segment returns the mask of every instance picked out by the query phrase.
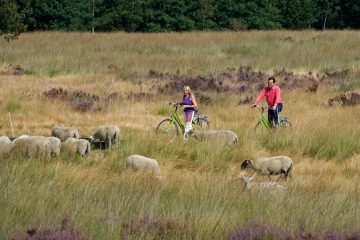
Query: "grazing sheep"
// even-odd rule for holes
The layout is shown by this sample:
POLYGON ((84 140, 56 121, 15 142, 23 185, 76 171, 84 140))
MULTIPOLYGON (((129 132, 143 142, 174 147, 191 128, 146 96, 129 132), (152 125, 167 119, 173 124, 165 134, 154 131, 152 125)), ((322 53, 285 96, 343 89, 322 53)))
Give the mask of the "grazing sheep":
POLYGON ((247 168, 248 167, 254 170, 255 171, 265 175, 278 175, 283 174, 285 179, 286 180, 288 176, 291 176, 291 174, 293 167, 293 163, 292 159, 286 156, 276 156, 274 157, 269 157, 257 159, 256 161, 249 160, 245 160, 241 165, 241 170, 243 170, 247 168))
POLYGON ((74 138, 80 138, 80 135, 77 129, 72 127, 55 126, 52 130, 51 132, 51 136, 59 138, 62 142, 71 137, 74 138))
POLYGON ((130 155, 126 160, 126 169, 131 169, 135 171, 151 171, 155 173, 159 176, 160 176, 160 169, 157 160, 149 158, 139 155, 130 155))
POLYGON ((59 156, 60 155, 61 145, 61 140, 59 138, 55 137, 44 137, 49 140, 51 145, 51 153, 55 155, 55 156, 59 156))
POLYGON ((15 142, 19 139, 23 139, 29 137, 29 135, 22 135, 18 137, 13 140, 13 143, 17 143, 15 142))
POLYGON ((103 141, 106 143, 108 149, 109 148, 110 150, 112 142, 113 143, 116 144, 117 148, 119 148, 120 142, 120 130, 117 126, 113 125, 107 125, 105 126, 101 126, 92 134, 91 139, 103 141))
POLYGON ((67 149, 70 153, 74 155, 78 154, 82 156, 86 156, 90 151, 90 143, 88 140, 84 139, 69 138, 62 144, 63 148, 67 149))
POLYGON ((31 137, 26 137, 14 140, 15 145, 12 150, 23 155, 26 157, 31 158, 36 157, 50 159, 51 155, 51 144, 49 140, 45 137, 39 136, 29 136, 31 137))
POLYGON ((224 141, 225 144, 230 145, 235 144, 238 142, 238 138, 237 134, 232 131, 228 130, 209 130, 201 131, 193 130, 189 132, 189 136, 192 137, 194 137, 196 139, 214 139, 222 141, 224 141))
MULTIPOLYGON (((58 156, 60 155, 61 143, 60 139, 56 137, 50 137, 38 136, 34 136, 32 137, 44 138, 50 141, 51 147, 51 153, 56 156, 58 156)), ((31 136, 26 135, 22 135, 13 140, 14 143, 20 139, 24 139, 29 137, 31 136)))
POLYGON ((246 189, 248 190, 252 190, 269 191, 277 193, 285 193, 286 191, 286 187, 276 182, 251 182, 253 178, 254 177, 245 176, 240 177, 243 179, 245 186, 246 189))
POLYGON ((4 136, 1 136, 0 139, 0 158, 2 158, 6 156, 6 155, 10 153, 15 144, 12 142, 11 141, 8 137, 4 136))

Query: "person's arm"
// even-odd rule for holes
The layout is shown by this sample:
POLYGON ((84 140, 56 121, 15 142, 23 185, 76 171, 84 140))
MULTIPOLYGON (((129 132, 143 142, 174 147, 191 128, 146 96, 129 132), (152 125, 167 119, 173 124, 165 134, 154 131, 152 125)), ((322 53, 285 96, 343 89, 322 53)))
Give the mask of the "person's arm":
POLYGON ((194 95, 189 96, 191 97, 191 102, 192 100, 193 105, 183 105, 184 108, 190 108, 188 107, 193 108, 197 108, 197 103, 196 99, 194 95))
POLYGON ((275 110, 277 106, 281 101, 282 103, 281 95, 281 91, 279 87, 275 87, 277 88, 273 90, 275 90, 275 102, 273 108, 275 110))
POLYGON ((265 95, 265 87, 260 93, 256 99, 254 105, 253 103, 252 107, 256 107, 259 102, 260 102, 265 95))

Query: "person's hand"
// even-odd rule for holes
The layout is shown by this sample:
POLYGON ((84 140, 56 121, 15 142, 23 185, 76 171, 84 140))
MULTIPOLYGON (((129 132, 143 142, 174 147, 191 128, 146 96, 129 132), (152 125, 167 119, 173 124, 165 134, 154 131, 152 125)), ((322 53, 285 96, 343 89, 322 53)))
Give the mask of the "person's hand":
POLYGON ((276 110, 276 106, 273 106, 272 109, 275 110, 276 110))
POLYGON ((258 105, 256 104, 254 104, 250 107, 253 108, 254 108, 258 105))

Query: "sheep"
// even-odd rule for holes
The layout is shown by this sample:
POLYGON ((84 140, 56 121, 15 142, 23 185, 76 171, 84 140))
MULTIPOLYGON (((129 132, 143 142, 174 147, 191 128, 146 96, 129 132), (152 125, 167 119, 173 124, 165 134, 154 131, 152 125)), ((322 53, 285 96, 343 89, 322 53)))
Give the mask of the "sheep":
POLYGON ((51 132, 51 136, 59 138, 61 141, 62 142, 71 137, 76 138, 80 138, 80 135, 77 129, 72 127, 55 126, 52 130, 51 132))
POLYGON ((157 160, 149 158, 139 155, 131 155, 125 160, 126 169, 131 169, 135 171, 139 171, 137 170, 144 171, 148 171, 153 172, 159 176, 160 176, 160 169, 157 160))
POLYGON ((237 134, 232 131, 228 130, 208 130, 202 131, 192 130, 188 133, 190 137, 194 137, 196 139, 215 139, 224 141, 225 144, 230 145, 235 144, 238 142, 238 138, 237 134))
POLYGON ((31 137, 26 137, 14 140, 15 146, 13 147, 13 151, 24 155, 29 158, 38 157, 43 158, 50 159, 51 155, 51 144, 49 140, 45 137, 39 136, 29 136, 31 137))
POLYGON ((1 136, 0 139, 0 158, 2 158, 11 152, 11 151, 15 144, 12 142, 11 141, 8 137, 4 136, 1 136))
POLYGON ((285 193, 287 189, 286 188, 286 187, 276 182, 270 182, 272 181, 266 182, 251 182, 254 177, 244 176, 241 177, 244 182, 246 190, 252 190, 269 191, 279 193, 285 193))
POLYGON ((58 157, 59 155, 60 157, 61 144, 61 140, 59 138, 55 137, 44 137, 49 140, 51 145, 51 153, 58 157))
POLYGON ((70 152, 68 153, 74 154, 72 155, 78 154, 85 157, 89 154, 90 150, 90 143, 88 140, 84 139, 69 138, 62 144, 63 148, 64 149, 66 149, 70 152))
MULTIPOLYGON (((34 136, 32 137, 44 138, 49 140, 51 145, 51 154, 56 155, 54 156, 58 156, 60 155, 61 143, 60 139, 56 137, 50 137, 38 136, 34 136)), ((20 139, 24 139, 30 137, 27 135, 22 135, 13 140, 14 143, 20 139)))
POLYGON ((117 148, 119 148, 120 142, 120 128, 114 125, 107 125, 105 126, 101 126, 96 130, 95 131, 90 138, 92 140, 97 140, 104 141, 109 149, 111 148, 111 144, 114 143, 116 144, 117 148))
POLYGON ((22 139, 29 137, 29 135, 22 135, 18 137, 13 140, 13 143, 16 143, 17 140, 22 139))
POLYGON ((290 158, 286 156, 276 156, 274 157, 267 157, 258 159, 255 161, 249 160, 245 160, 241 165, 241 170, 243 170, 247 168, 248 167, 261 174, 270 176, 271 175, 279 175, 283 174, 285 179, 286 180, 288 176, 291 176, 291 174, 293 167, 293 160, 290 158))

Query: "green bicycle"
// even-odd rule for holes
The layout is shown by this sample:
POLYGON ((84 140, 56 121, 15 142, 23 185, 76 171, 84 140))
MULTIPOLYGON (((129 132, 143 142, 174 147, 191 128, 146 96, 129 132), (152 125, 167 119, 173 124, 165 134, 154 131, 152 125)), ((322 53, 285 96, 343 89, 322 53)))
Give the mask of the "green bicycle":
MULTIPOLYGON (((174 110, 170 117, 163 120, 159 123, 156 129, 157 135, 159 136, 167 142, 171 142, 175 139, 178 134, 179 136, 179 127, 181 130, 183 134, 184 132, 185 127, 184 125, 180 119, 180 118, 177 112, 179 106, 181 105, 176 104, 174 105, 170 103, 169 105, 173 105, 174 106, 174 110)), ((208 128, 210 127, 210 122, 208 121, 208 117, 205 115, 199 115, 195 114, 192 121, 192 125, 193 129, 208 128)))
MULTIPOLYGON (((257 106, 259 109, 260 107, 260 117, 258 121, 255 126, 254 130, 257 132, 263 131, 265 129, 269 131, 272 129, 274 129, 268 121, 266 117, 264 115, 264 111, 270 108, 268 107, 257 106)), ((289 118, 286 116, 280 116, 279 114, 278 118, 279 122, 279 128, 285 128, 289 129, 291 128, 291 124, 289 118)))

